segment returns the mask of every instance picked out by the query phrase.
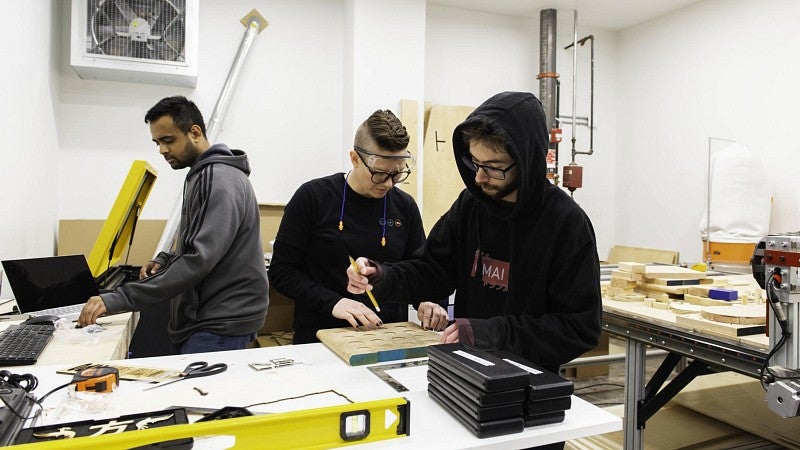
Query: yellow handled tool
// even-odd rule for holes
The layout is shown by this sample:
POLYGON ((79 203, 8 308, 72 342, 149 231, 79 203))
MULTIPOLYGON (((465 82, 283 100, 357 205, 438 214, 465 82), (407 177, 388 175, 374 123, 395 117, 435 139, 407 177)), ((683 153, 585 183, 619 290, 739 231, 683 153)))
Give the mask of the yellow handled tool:
MULTIPOLYGON (((369 298, 374 306, 377 312, 381 311, 379 306, 374 296, 370 290, 366 290, 366 293, 369 298)), ((360 272, 356 263, 352 256, 348 256, 350 262, 353 268, 356 272, 360 274, 360 272)))

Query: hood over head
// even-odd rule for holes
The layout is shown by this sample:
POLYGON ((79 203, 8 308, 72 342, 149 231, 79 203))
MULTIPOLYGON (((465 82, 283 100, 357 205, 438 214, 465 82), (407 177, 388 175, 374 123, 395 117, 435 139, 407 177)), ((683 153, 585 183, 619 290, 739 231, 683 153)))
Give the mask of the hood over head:
POLYGON ((246 153, 240 150, 230 149, 226 144, 214 144, 199 155, 190 168, 187 178, 211 164, 225 164, 237 168, 249 176, 250 172, 249 162, 246 153))
POLYGON ((545 114, 540 101, 532 93, 520 92, 504 92, 493 96, 479 106, 454 130, 453 139, 454 155, 459 172, 466 187, 473 195, 488 206, 492 213, 504 220, 509 220, 522 214, 534 213, 541 209, 546 183, 546 155, 549 143, 545 114), (518 178, 518 188, 514 205, 487 197, 475 182, 475 172, 465 166, 461 157, 469 152, 469 143, 464 141, 463 129, 478 122, 483 122, 492 130, 503 136, 508 144, 506 150, 517 164, 518 178))

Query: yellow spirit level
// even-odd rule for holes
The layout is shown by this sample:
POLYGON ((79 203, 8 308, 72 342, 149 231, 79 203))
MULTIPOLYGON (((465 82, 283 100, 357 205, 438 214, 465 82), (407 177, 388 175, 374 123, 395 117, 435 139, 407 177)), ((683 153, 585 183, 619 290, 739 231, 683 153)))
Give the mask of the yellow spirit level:
POLYGON ((410 403, 406 398, 398 397, 389 399, 353 403, 344 405, 280 413, 258 415, 145 429, 130 433, 106 434, 94 437, 84 437, 31 444, 19 444, 15 449, 75 450, 89 448, 102 448, 106 450, 120 450, 189 437, 204 436, 234 436, 235 442, 234 449, 248 449, 268 447, 272 449, 325 449, 404 437, 410 435, 410 403))

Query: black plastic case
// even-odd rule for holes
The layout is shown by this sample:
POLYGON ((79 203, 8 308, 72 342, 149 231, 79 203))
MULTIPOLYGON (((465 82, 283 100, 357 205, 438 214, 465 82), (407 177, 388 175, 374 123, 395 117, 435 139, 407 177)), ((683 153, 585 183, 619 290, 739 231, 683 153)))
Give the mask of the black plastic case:
POLYGON ((463 379, 486 392, 495 392, 516 389, 525 388, 530 384, 528 372, 490 353, 459 343, 455 344, 441 344, 428 347, 429 365, 445 367, 458 375, 463 379))

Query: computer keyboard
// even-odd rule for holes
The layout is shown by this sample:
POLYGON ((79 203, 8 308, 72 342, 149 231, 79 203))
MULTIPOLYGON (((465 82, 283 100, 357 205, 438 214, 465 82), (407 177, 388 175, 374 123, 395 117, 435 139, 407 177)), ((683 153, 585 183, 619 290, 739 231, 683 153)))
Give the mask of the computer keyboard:
POLYGON ((39 324, 37 325, 27 324, 10 325, 7 329, 0 332, 0 366, 30 365, 36 363, 39 356, 52 338, 55 328, 52 324, 39 324))

